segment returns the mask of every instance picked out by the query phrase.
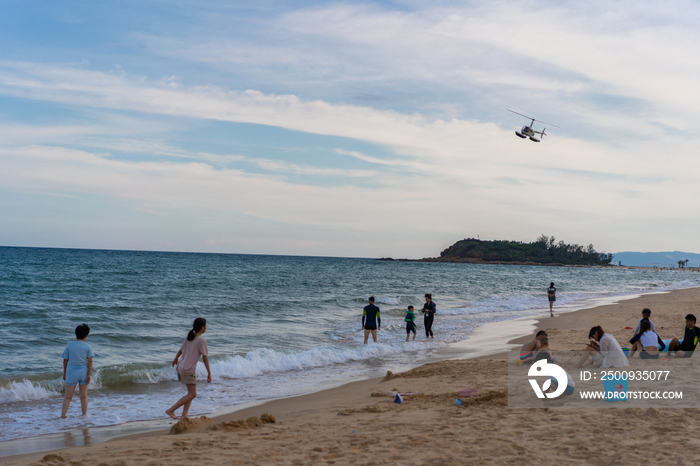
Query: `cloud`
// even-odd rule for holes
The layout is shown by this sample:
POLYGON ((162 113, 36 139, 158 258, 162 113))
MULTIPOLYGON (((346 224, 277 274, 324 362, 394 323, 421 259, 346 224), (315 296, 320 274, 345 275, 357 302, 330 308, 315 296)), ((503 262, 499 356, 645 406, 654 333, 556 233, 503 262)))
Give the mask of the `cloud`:
POLYGON ((611 127, 629 137, 659 137, 667 132, 656 124, 697 135, 693 122, 700 114, 694 104, 700 91, 696 83, 700 65, 693 57, 697 55, 700 36, 693 19, 700 19, 700 8, 691 2, 678 1, 661 4, 630 2, 611 4, 604 2, 545 2, 533 8, 530 2, 478 2, 456 7, 440 2, 394 10, 386 7, 337 3, 272 14, 268 20, 255 19, 257 28, 249 35, 240 35, 221 29, 193 32, 184 38, 147 37, 161 53, 235 73, 242 67, 266 87, 291 88, 316 96, 319 88, 336 93, 338 88, 371 87, 384 92, 365 92, 369 95, 384 95, 385 91, 401 92, 402 98, 391 101, 395 107, 410 104, 424 112, 430 109, 430 101, 446 103, 445 99, 462 96, 463 103, 457 103, 457 116, 492 113, 482 106, 521 101, 552 116, 571 114, 571 122, 590 131, 611 127), (623 98, 637 106, 633 115, 627 105, 608 105, 611 99, 619 103, 623 98))
MULTIPOLYGON (((466 5, 402 3, 402 7, 335 3, 249 16, 210 4, 220 17, 212 28, 195 14, 189 26, 175 35, 149 30, 131 36, 147 44, 154 67, 127 64, 108 73, 95 65, 0 61, 0 95, 101 115, 98 121, 46 125, 4 124, 0 131, 1 181, 8 189, 76 196, 102 196, 127 200, 146 215, 169 216, 178 211, 213 212, 263 225, 306 228, 287 244, 298 248, 329 247, 323 238, 303 239, 317 229, 342 234, 345 242, 353 235, 389 246, 408 236, 416 244, 472 234, 529 240, 544 232, 611 250, 617 245, 644 250, 644 243, 672 238, 689 244, 698 225, 697 151, 700 86, 696 83, 700 6, 687 2, 609 4, 594 3, 524 2, 477 2, 466 5), (262 125, 324 138, 324 156, 283 157, 271 150, 250 153, 207 145, 206 135, 179 142, 177 132, 209 121, 262 125), (539 145, 516 138, 512 131, 525 122, 505 111, 508 107, 560 125, 539 145), (250 23, 246 29, 229 27, 232 20, 250 23), (426 217, 431 218, 431 231, 419 230, 426 217)), ((209 235, 206 244, 260 244, 260 236, 220 233, 209 235)), ((284 148, 294 136, 280 132, 273 145, 284 148)), ((307 151, 315 142, 302 143, 307 151)))

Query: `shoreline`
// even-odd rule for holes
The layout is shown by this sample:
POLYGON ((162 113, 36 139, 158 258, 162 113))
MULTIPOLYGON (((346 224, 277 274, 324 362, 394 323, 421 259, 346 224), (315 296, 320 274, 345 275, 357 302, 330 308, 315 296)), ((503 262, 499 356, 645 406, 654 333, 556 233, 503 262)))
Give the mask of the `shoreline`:
MULTIPOLYGON (((8 440, 0 442, 0 458, 19 455, 46 452, 70 447, 97 444, 132 436, 167 433, 173 422, 169 419, 140 420, 119 424, 93 427, 8 440)), ((504 346, 513 345, 512 341, 525 337, 537 324, 540 320, 549 318, 547 308, 542 308, 538 314, 482 324, 469 334, 467 339, 451 343, 445 347, 436 349, 435 355, 427 361, 400 367, 399 369, 411 370, 423 365, 446 360, 461 359, 487 358, 502 354, 504 346), (516 330, 507 330, 512 325, 517 326, 516 330)), ((304 393, 253 401, 235 405, 226 405, 204 415, 213 419, 218 419, 276 401, 296 398, 339 388, 352 382, 329 383, 326 387, 304 393)), ((592 298, 576 303, 564 305, 562 313, 567 314, 597 306, 596 302, 610 303, 634 298, 640 295, 626 295, 592 298)), ((359 379, 363 381, 381 379, 383 375, 359 379)), ((666 293, 663 291, 646 294, 666 293)))
MULTIPOLYGON (((427 366, 453 360, 479 360, 504 358, 507 350, 529 341, 538 329, 569 329, 576 322, 585 321, 588 316, 597 314, 606 309, 641 300, 648 300, 656 297, 677 296, 700 289, 696 287, 675 290, 652 292, 639 295, 625 295, 593 299, 584 307, 578 306, 573 310, 556 313, 551 318, 547 309, 538 315, 484 324, 474 330, 468 339, 451 344, 437 351, 435 361, 419 365, 406 372, 415 371, 427 366)), ((68 448, 122 441, 167 436, 172 422, 166 419, 159 420, 131 422, 115 426, 107 426, 12 440, 0 443, 1 462, 40 457, 50 451, 61 451, 68 448)), ((384 378, 380 376, 347 383, 310 393, 219 408, 210 415, 214 422, 226 422, 236 419, 259 415, 263 412, 270 412, 283 422, 297 421, 321 408, 305 409, 303 415, 288 406, 312 405, 315 398, 322 397, 341 398, 345 400, 354 400, 351 394, 379 386, 384 378)))

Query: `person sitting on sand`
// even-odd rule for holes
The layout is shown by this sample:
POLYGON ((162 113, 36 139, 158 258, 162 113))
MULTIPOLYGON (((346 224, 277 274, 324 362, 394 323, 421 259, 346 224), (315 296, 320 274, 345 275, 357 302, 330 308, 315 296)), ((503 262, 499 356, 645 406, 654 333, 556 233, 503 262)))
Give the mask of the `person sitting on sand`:
MULTIPOLYGON (((569 373, 565 371, 567 376, 567 386, 562 396, 570 396, 574 394, 575 388, 575 383, 572 377, 569 373)), ((558 380, 554 377, 551 376, 547 378, 551 381, 551 388, 547 391, 553 392, 557 390, 558 386, 558 380)))
POLYGON ((521 347, 519 359, 522 361, 531 358, 535 350, 539 349, 541 344, 540 341, 543 337, 547 337, 546 331, 541 330, 536 333, 535 339, 525 344, 521 347))
POLYGON ((75 391, 76 385, 79 385, 79 394, 81 405, 82 414, 87 415, 88 403, 87 392, 91 377, 92 367, 94 352, 91 346, 85 342, 90 330, 87 324, 82 324, 75 328, 75 333, 77 341, 72 341, 67 344, 62 355, 63 361, 63 379, 66 385, 64 398, 62 407, 61 418, 65 418, 75 391))
POLYGON ((549 346, 548 342, 548 338, 546 335, 540 338, 540 347, 534 351, 531 359, 527 360, 523 360, 524 363, 529 362, 533 362, 533 363, 542 359, 546 359, 547 361, 552 363, 556 363, 556 360, 553 355, 549 346))
POLYGON ((375 299, 372 295, 369 299, 369 304, 364 308, 362 316, 362 328, 364 331, 364 344, 367 344, 370 333, 372 334, 374 343, 377 343, 377 331, 381 325, 380 310, 374 303, 375 299))
POLYGON ((650 320, 651 310, 647 308, 645 308, 642 312, 642 316, 643 316, 638 323, 634 332, 635 335, 639 333, 640 333, 640 325, 642 321, 642 320, 646 319, 650 322, 651 326, 651 330, 655 333, 657 333, 654 323, 650 320))
POLYGON ((206 320, 203 318, 198 318, 194 320, 192 331, 190 330, 186 339, 183 343, 171 365, 176 367, 178 380, 187 386, 187 394, 181 398, 172 406, 166 410, 166 414, 174 419, 179 419, 174 413, 179 407, 183 407, 181 418, 186 419, 192 401, 197 395, 196 386, 197 382, 196 371, 197 364, 201 356, 207 371, 207 383, 211 382, 211 371, 208 359, 208 352, 206 340, 202 336, 206 329, 206 320), (182 359, 178 362, 181 355, 182 359))
POLYGON ((686 322, 686 326, 683 340, 681 343, 676 337, 669 343, 668 350, 669 353, 674 352, 677 357, 683 358, 692 356, 696 346, 700 337, 700 329, 696 325, 696 317, 692 314, 688 314, 685 318, 686 322))
POLYGON ((629 366, 628 360, 616 339, 611 335, 604 332, 601 326, 592 327, 589 333, 589 339, 591 340, 585 349, 577 367, 581 368, 588 358, 591 357, 591 363, 603 368, 612 367, 625 367, 629 366))
POLYGON ((408 306, 407 313, 405 318, 406 326, 406 334, 407 332, 406 340, 408 343, 409 339, 410 333, 413 332, 413 339, 415 342, 417 330, 415 322, 416 318, 414 311, 414 306, 408 306))
POLYGON ((640 350, 640 359, 658 359, 660 352, 666 348, 666 344, 661 339, 651 328, 651 322, 647 319, 642 319, 640 322, 640 332, 635 335, 629 342, 634 345, 630 349, 629 358, 633 357, 636 351, 640 350))

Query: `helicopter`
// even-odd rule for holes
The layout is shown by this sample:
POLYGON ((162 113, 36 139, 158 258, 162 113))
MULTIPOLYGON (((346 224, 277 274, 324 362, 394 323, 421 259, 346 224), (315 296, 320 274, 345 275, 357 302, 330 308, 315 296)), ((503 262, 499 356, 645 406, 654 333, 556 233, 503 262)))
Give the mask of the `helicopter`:
POLYGON ((516 135, 521 138, 528 138, 534 142, 540 142, 541 139, 536 139, 535 135, 540 133, 541 137, 547 136, 545 132, 546 128, 541 131, 535 131, 532 127, 535 121, 552 126, 559 128, 557 125, 552 124, 543 122, 530 117, 519 113, 509 109, 507 109, 508 111, 516 114, 531 120, 530 126, 523 126, 520 131, 515 131, 516 135))

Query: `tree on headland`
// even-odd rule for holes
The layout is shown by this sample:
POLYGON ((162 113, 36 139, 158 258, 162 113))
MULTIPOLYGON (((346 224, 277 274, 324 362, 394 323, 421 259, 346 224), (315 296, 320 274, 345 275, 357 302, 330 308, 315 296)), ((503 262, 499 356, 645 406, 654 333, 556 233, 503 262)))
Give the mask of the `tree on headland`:
POLYGON ((527 243, 515 241, 484 241, 477 239, 469 238, 459 241, 443 251, 440 256, 440 260, 499 262, 519 262, 543 264, 592 265, 609 265, 612 259, 612 254, 597 253, 592 243, 585 247, 575 244, 568 244, 563 241, 556 242, 554 236, 548 237, 542 234, 533 243, 527 243))

